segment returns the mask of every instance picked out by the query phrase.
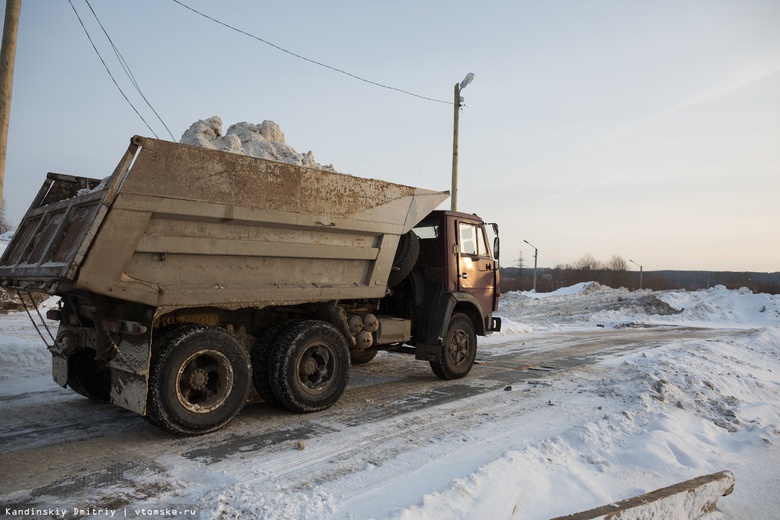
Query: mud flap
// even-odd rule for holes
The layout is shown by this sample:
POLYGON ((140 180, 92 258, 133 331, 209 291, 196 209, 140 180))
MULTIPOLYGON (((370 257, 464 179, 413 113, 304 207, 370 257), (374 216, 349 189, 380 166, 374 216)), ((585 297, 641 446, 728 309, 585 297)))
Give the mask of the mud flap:
POLYGON ((146 415, 147 387, 147 377, 128 373, 123 371, 115 370, 111 370, 111 402, 116 405, 132 411, 142 415, 146 415))
POLYGON ((56 383, 64 388, 67 388, 69 366, 68 359, 74 352, 75 345, 84 345, 84 336, 73 333, 69 333, 67 329, 60 325, 55 341, 47 347, 52 356, 52 378, 56 383))
POLYGON ((68 374, 68 358, 55 352, 51 352, 52 356, 52 375, 53 379, 56 383, 64 388, 67 386, 68 374))
POLYGON ((150 339, 148 335, 138 336, 131 336, 127 335, 122 337, 118 345, 115 345, 116 355, 108 365, 111 370, 111 402, 116 405, 132 411, 142 415, 146 415, 146 410, 150 356, 150 339))
POLYGON ((449 324, 449 319, 457 302, 452 293, 442 291, 440 286, 433 286, 427 288, 419 316, 415 341, 416 351, 416 360, 430 360, 431 356, 438 354, 449 324))

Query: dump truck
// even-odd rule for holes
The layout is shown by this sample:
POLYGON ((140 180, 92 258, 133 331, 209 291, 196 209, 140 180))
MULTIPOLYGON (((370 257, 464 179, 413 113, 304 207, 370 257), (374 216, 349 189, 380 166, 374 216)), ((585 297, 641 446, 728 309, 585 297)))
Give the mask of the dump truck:
POLYGON ((476 358, 477 337, 500 330, 500 318, 493 316, 499 299, 498 228, 473 214, 435 209, 450 195, 446 193, 149 138, 134 136, 113 174, 102 180, 50 172, 0 260, 0 283, 23 296, 40 290, 60 297, 58 306, 47 311, 43 324, 59 322, 50 345, 53 381, 93 400, 114 404, 145 416, 164 429, 183 436, 211 432, 228 424, 247 402, 252 386, 263 400, 302 413, 322 410, 336 403, 346 388, 351 365, 370 361, 379 349, 408 353, 429 363, 434 374, 445 381, 467 376, 476 358), (495 235, 491 249, 487 234, 495 235))

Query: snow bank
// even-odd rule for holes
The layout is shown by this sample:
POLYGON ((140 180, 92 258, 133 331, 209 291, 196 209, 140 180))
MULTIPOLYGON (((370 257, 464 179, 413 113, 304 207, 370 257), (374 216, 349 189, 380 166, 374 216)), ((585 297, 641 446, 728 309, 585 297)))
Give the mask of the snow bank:
MULTIPOLYGON (((465 476, 454 479, 446 490, 426 494, 419 504, 398 511, 392 518, 422 520, 444 518, 492 518, 539 519, 576 512, 630 497, 697 476, 734 468, 739 475, 735 497, 754 492, 748 482, 765 474, 776 481, 774 447, 780 440, 780 414, 775 404, 780 398, 780 354, 775 346, 780 342, 780 329, 768 329, 753 334, 733 343, 702 341, 692 345, 677 344, 603 361, 597 370, 578 374, 578 380, 555 380, 549 390, 551 407, 544 417, 550 422, 554 408, 563 406, 568 410, 603 409, 600 420, 579 422, 575 420, 563 432, 536 440, 515 440, 502 455, 465 476)), ((771 518, 777 501, 758 499, 747 509, 728 511, 732 497, 719 503, 726 516, 714 512, 706 518, 771 518)))
POLYGON ((538 293, 534 291, 525 291, 520 294, 535 299, 540 299, 552 297, 568 296, 585 294, 589 294, 604 289, 609 289, 608 287, 604 287, 597 282, 594 281, 590 282, 581 282, 571 286, 558 289, 554 291, 546 293, 538 293))
POLYGON ((284 134, 278 124, 272 121, 266 120, 259 124, 244 122, 237 123, 230 126, 224 136, 222 130, 222 121, 217 115, 213 117, 195 122, 182 134, 181 143, 287 163, 312 168, 331 171, 335 171, 332 165, 322 165, 316 162, 311 151, 304 154, 299 153, 285 142, 284 134))
POLYGON ((741 328, 772 327, 780 326, 780 296, 762 293, 754 294, 748 289, 730 290, 721 285, 709 289, 689 292, 683 291, 669 291, 658 293, 659 298, 674 307, 682 310, 681 314, 675 321, 698 326, 727 326, 741 328))
POLYGON ((615 289, 592 282, 588 282, 561 289, 552 293, 516 292, 505 293, 501 298, 497 315, 502 316, 502 321, 513 325, 502 334, 534 331, 591 329, 599 327, 612 328, 631 326, 666 325, 717 328, 741 328, 780 327, 780 296, 768 294, 753 294, 749 289, 729 290, 722 286, 696 291, 629 291, 625 288, 615 289))
POLYGON ((40 366, 49 364, 50 356, 48 352, 42 344, 40 340, 36 341, 11 336, 4 334, 0 334, 0 365, 6 369, 24 368, 40 366))

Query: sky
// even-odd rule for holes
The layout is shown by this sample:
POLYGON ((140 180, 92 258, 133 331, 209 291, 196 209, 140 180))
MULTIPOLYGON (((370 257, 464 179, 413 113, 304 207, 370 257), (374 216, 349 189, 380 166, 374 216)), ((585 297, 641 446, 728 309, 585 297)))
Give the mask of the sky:
POLYGON ((453 86, 471 71, 476 79, 462 91, 465 105, 460 114, 458 209, 500 224, 503 266, 532 265, 535 245, 540 268, 573 263, 587 254, 606 262, 615 254, 643 266, 643 270, 680 269, 775 272, 780 264, 780 2, 743 0, 540 2, 515 1, 277 2, 181 0, 184 4, 290 52, 286 52, 205 18, 171 0, 89 1, 154 112, 133 87, 85 0, 71 0, 119 86, 146 123, 124 98, 101 63, 68 0, 23 2, 19 31, 3 196, 8 220, 18 224, 48 171, 100 178, 110 175, 135 134, 177 139, 194 122, 217 114, 225 123, 274 121, 282 127, 288 144, 345 173, 439 190, 450 190, 452 160, 453 86), (289 54, 295 54, 390 88, 383 88, 289 54))

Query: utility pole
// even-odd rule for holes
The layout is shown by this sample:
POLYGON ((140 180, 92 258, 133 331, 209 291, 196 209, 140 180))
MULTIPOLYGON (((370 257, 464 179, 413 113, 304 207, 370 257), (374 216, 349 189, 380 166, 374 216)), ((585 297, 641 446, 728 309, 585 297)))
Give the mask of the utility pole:
POLYGON ((533 287, 533 291, 536 292, 537 270, 538 249, 529 242, 526 240, 523 241, 534 249, 534 268, 533 287))
POLYGON ((451 211, 457 211, 458 195, 458 151, 459 129, 459 113, 463 100, 460 94, 461 90, 467 86, 474 78, 474 73, 468 73, 464 79, 460 83, 456 83, 454 87, 454 99, 453 103, 454 111, 453 142, 452 171, 451 202, 451 211))
POLYGON ((639 267, 640 268, 639 275, 639 290, 642 290, 643 284, 642 280, 643 270, 643 266, 634 261, 630 259, 629 258, 629 262, 633 263, 639 267))
POLYGON ((2 40, 2 47, 0 51, 0 214, 2 213, 4 176, 10 115, 14 68, 18 28, 21 5, 21 0, 7 0, 2 40))

